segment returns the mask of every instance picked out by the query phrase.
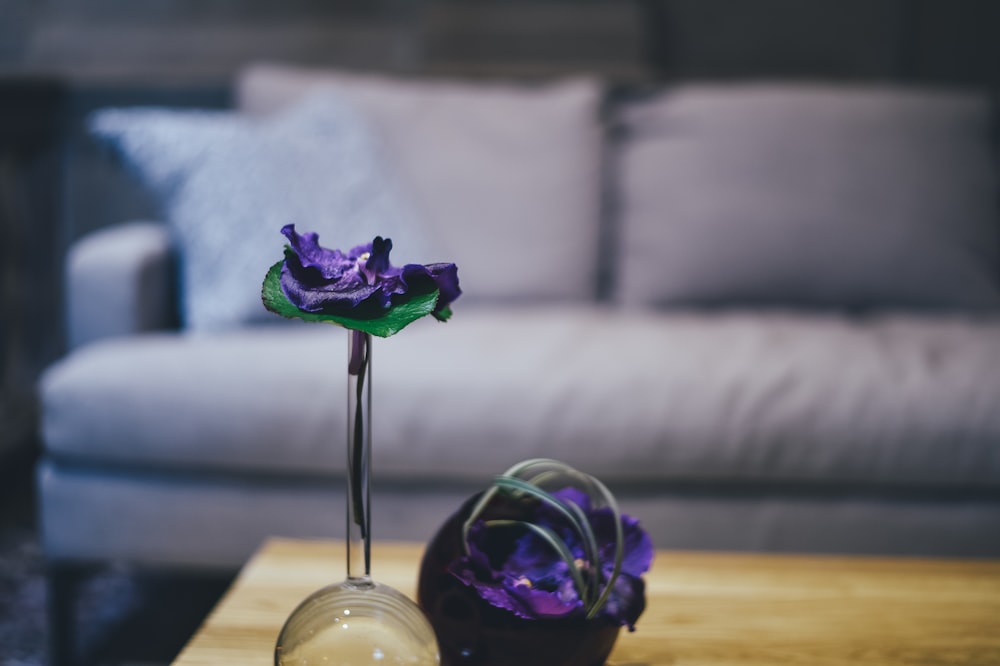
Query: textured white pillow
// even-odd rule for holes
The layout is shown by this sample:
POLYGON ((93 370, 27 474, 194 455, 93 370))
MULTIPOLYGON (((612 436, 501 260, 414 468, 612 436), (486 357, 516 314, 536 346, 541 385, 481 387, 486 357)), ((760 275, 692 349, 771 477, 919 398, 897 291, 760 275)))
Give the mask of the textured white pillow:
POLYGON ((535 86, 384 77, 271 65, 258 65, 247 68, 237 80, 238 107, 252 114, 270 114, 317 88, 335 91, 364 111, 382 140, 407 197, 414 203, 441 254, 430 259, 457 262, 465 299, 538 300, 583 300, 595 297, 599 237, 601 140, 598 113, 601 90, 594 80, 581 78, 535 86))
POLYGON ((287 223, 295 223, 299 231, 316 231, 325 246, 346 248, 371 241, 376 234, 394 239, 393 263, 428 262, 431 245, 380 159, 378 146, 362 117, 350 105, 331 93, 319 93, 272 117, 260 120, 236 112, 139 108, 99 110, 91 119, 91 132, 115 144, 141 178, 162 200, 170 227, 180 247, 183 323, 191 330, 218 330, 259 320, 276 319, 261 306, 260 287, 268 267, 281 258, 285 240, 279 229, 287 223))
POLYGON ((757 305, 835 307, 996 308, 1000 303, 1000 218, 997 211, 998 173, 990 148, 991 107, 984 95, 880 88, 746 84, 683 86, 629 106, 621 116, 627 134, 619 158, 621 237, 618 297, 623 303, 650 305, 757 305))

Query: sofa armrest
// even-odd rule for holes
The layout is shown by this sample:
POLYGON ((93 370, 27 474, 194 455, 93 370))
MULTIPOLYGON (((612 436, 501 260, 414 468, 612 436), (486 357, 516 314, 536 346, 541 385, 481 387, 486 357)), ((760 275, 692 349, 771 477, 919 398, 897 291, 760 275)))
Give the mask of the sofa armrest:
POLYGON ((71 349, 101 338, 125 335, 177 326, 171 240, 165 227, 159 223, 135 221, 92 232, 73 243, 67 257, 67 281, 66 285, 68 340, 71 349))

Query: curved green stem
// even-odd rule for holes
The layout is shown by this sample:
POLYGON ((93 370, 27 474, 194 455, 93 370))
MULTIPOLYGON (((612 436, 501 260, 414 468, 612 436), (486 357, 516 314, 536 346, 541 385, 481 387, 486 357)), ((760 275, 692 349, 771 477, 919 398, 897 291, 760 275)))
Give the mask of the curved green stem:
POLYGON ((481 495, 462 526, 463 543, 467 555, 470 551, 468 540, 469 532, 498 492, 520 493, 537 499, 561 514, 578 534, 586 550, 590 575, 588 581, 584 581, 567 546, 553 531, 526 521, 487 521, 488 525, 511 524, 524 524, 537 533, 545 532, 545 538, 560 554, 570 568, 580 595, 588 611, 587 618, 593 618, 606 603, 621 572, 624 555, 624 531, 619 507, 613 495, 604 484, 595 478, 553 459, 535 458, 520 462, 495 479, 494 484, 481 495), (601 588, 603 569, 599 546, 589 520, 581 507, 572 502, 564 502, 540 487, 564 476, 568 477, 592 497, 599 497, 612 513, 615 530, 615 545, 614 564, 610 575, 601 588))

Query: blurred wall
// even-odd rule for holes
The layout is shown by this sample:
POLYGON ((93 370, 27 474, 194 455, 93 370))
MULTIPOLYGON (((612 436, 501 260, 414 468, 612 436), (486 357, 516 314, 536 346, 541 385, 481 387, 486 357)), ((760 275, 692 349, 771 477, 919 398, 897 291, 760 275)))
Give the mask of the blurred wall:
POLYGON ((888 81, 955 85, 998 86, 1000 75, 1000 2, 985 0, 644 0, 645 24, 649 28, 650 64, 661 76, 671 78, 801 78, 858 81, 888 81))
POLYGON ((281 0, 132 0, 0 0, 13 8, 0 37, 8 33, 5 60, 27 70, 68 72, 75 80, 223 84, 248 60, 267 59, 406 72, 441 70, 491 73, 500 70, 520 76, 583 68, 612 74, 629 73, 637 66, 637 5, 630 0, 281 0))
POLYGON ((586 70, 618 78, 653 76, 688 78, 761 76, 932 81, 967 84, 998 83, 1000 3, 992 0, 281 0, 0 0, 0 71, 60 72, 78 81, 221 85, 247 60, 266 59, 395 71, 527 76, 586 70))

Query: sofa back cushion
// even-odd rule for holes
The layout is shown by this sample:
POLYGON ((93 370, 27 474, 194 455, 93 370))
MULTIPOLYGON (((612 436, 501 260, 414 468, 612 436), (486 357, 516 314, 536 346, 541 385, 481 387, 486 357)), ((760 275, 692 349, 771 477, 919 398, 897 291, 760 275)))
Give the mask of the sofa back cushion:
POLYGON ((261 64, 246 68, 237 79, 237 106, 252 115, 272 113, 318 89, 336 92, 366 116, 381 139, 389 165, 441 256, 427 258, 457 262, 466 300, 591 300, 596 291, 601 167, 601 138, 598 120, 600 89, 595 81, 584 78, 535 85, 407 79, 261 64))
POLYGON ((300 231, 317 231, 325 245, 348 248, 371 240, 377 232, 394 238, 400 251, 393 251, 393 260, 421 261, 424 236, 381 162, 374 137, 359 114, 336 96, 319 93, 267 119, 254 119, 238 112, 158 108, 101 109, 89 121, 94 134, 116 146, 127 162, 163 204, 163 211, 180 255, 181 311, 185 328, 196 331, 221 330, 259 321, 279 321, 261 305, 261 284, 269 266, 281 259, 285 240, 279 229, 287 223, 296 223, 300 231))
POLYGON ((1000 246, 997 209, 998 173, 991 149, 991 106, 983 96, 956 92, 786 84, 686 85, 625 106, 620 117, 626 137, 620 148, 618 177, 621 236, 617 299, 631 305, 741 305, 836 307, 996 308, 1000 302, 1000 246))

